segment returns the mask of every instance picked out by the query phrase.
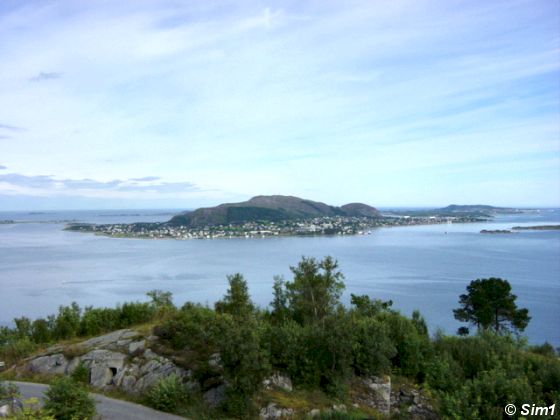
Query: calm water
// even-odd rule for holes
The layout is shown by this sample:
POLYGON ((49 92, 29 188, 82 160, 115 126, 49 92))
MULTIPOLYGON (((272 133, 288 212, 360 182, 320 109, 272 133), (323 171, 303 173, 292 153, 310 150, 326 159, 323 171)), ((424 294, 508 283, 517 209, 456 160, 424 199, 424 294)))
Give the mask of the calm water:
POLYGON ((375 229, 371 235, 342 237, 194 240, 188 241, 115 239, 62 231, 61 219, 105 223, 167 220, 175 211, 113 211, 50 212, 33 214, 0 212, 0 220, 9 219, 29 222, 10 225, 0 225, 0 322, 6 323, 16 316, 38 317, 54 312, 59 304, 67 304, 74 300, 82 305, 111 306, 119 302, 143 299, 146 291, 156 288, 172 291, 178 304, 188 300, 211 304, 223 295, 227 287, 226 275, 240 271, 248 281, 253 300, 263 306, 270 301, 273 276, 277 274, 290 278, 289 266, 296 264, 302 255, 320 258, 327 255, 336 257, 346 278, 345 303, 351 293, 364 294, 383 299, 392 299, 399 310, 408 315, 417 307, 426 318, 432 331, 439 327, 452 334, 459 325, 453 318, 452 309, 457 307, 458 297, 472 279, 494 276, 508 279, 518 297, 518 305, 529 308, 532 320, 526 332, 531 342, 560 344, 560 231, 526 231, 509 235, 481 235, 480 229, 503 229, 518 225, 560 223, 560 211, 545 211, 540 214, 501 217, 490 223, 455 225, 422 226, 375 229))

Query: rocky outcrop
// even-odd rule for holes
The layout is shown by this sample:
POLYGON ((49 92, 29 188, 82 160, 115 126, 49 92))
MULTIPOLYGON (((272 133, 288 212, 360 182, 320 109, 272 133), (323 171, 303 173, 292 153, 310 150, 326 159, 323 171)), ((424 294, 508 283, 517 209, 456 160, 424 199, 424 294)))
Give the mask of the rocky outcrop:
POLYGON ((435 420, 439 418, 430 402, 430 400, 419 391, 413 388, 407 387, 402 387, 399 389, 394 390, 391 394, 391 401, 394 407, 393 412, 396 413, 408 413, 408 418, 421 420, 419 419, 435 420))
POLYGON ((408 385, 404 385, 397 387, 392 387, 390 376, 374 377, 368 378, 357 378, 353 394, 353 399, 356 407, 362 405, 373 408, 385 415, 406 413, 407 418, 416 419, 437 419, 438 417, 430 402, 431 401, 418 390, 408 385))
POLYGON ((260 410, 260 419, 267 420, 271 420, 284 419, 293 417, 295 413, 294 409, 290 408, 284 408, 280 407, 275 403, 269 403, 268 405, 260 410))
POLYGON ((277 372, 269 377, 263 380, 263 386, 265 390, 269 390, 275 388, 283 390, 289 392, 291 392, 293 388, 291 379, 288 377, 277 372))
POLYGON ((27 370, 33 373, 60 374, 66 374, 69 362, 63 354, 56 354, 50 355, 41 356, 35 359, 29 361, 27 365, 27 370))
POLYGON ((89 370, 89 384, 98 388, 108 388, 113 387, 120 388, 129 393, 142 393, 154 385, 161 379, 170 375, 176 375, 189 383, 191 372, 177 366, 170 360, 155 353, 150 349, 146 349, 146 340, 139 336, 137 332, 125 329, 116 331, 66 347, 58 345, 48 348, 43 354, 27 360, 21 369, 35 373, 46 374, 69 375, 81 364, 89 370))
POLYGON ((226 386, 223 384, 216 387, 210 389, 203 394, 203 399, 210 408, 216 408, 224 402, 226 398, 226 386))
POLYGON ((356 403, 377 409, 381 413, 388 415, 391 409, 391 378, 388 376, 378 377, 374 377, 368 378, 359 378, 358 380, 359 392, 355 393, 354 398, 356 403))

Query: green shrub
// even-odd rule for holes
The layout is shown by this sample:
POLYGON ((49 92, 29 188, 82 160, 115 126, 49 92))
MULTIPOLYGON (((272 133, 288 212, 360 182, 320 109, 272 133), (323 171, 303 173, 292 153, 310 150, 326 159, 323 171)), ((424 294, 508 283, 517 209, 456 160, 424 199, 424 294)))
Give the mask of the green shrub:
POLYGON ((353 366, 356 374, 367 376, 385 374, 390 373, 391 367, 391 358, 395 357, 397 350, 389 338, 385 325, 374 318, 366 317, 356 319, 351 326, 352 335, 353 361, 353 366))
POLYGON ((429 338, 418 330, 417 324, 411 320, 397 313, 384 312, 379 315, 375 318, 384 324, 393 345, 397 350, 391 361, 393 365, 399 373, 405 376, 421 379, 425 371, 427 355, 431 347, 429 338))
POLYGON ((52 415, 59 420, 92 419, 96 413, 94 400, 89 395, 88 391, 70 378, 66 377, 56 379, 52 382, 45 394, 45 403, 44 407, 46 412, 52 415))
POLYGON ((10 365, 16 362, 25 357, 29 356, 32 352, 36 350, 37 346, 27 337, 19 339, 14 338, 4 344, 0 345, 0 360, 4 361, 6 365, 10 365))
POLYGON ((85 384, 89 384, 90 375, 90 371, 81 360, 74 370, 71 375, 71 378, 76 382, 85 384))
POLYGON ((169 340, 170 344, 176 349, 183 349, 188 346, 192 350, 200 354, 205 358, 216 351, 218 337, 220 337, 222 328, 220 322, 220 317, 216 312, 209 308, 187 302, 178 312, 175 316, 157 327, 153 332, 162 338, 169 340))
POLYGON ((10 383, 0 382, 0 400, 5 399, 17 397, 21 396, 20 395, 20 393, 19 389, 16 384, 10 383))
POLYGON ((228 384, 228 398, 226 409, 232 414, 239 414, 248 409, 251 404, 249 399, 260 387, 264 378, 270 371, 268 352, 261 345, 261 332, 256 321, 251 318, 234 318, 230 316, 224 316, 225 327, 219 345, 219 349, 224 372, 223 373, 225 379, 228 384))
POLYGON ((181 379, 176 375, 171 375, 162 379, 148 391, 146 397, 148 404, 155 409, 173 413, 177 411, 180 406, 185 404, 189 396, 188 392, 181 379))
POLYGON ((104 308, 98 308, 86 307, 80 322, 80 335, 87 336, 96 335, 108 331, 114 330, 120 327, 119 323, 120 309, 104 308))
POLYGON ((132 302, 128 303, 124 303, 120 308, 119 320, 118 322, 119 328, 124 328, 132 325, 145 323, 151 321, 154 317, 156 313, 156 308, 149 303, 132 302))

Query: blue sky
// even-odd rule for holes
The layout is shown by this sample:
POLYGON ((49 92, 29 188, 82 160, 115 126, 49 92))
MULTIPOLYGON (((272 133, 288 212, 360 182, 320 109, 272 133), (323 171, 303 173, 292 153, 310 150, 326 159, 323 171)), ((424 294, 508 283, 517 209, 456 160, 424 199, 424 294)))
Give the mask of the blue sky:
POLYGON ((223 1, 3 1, 0 9, 0 209, 195 207, 243 200, 258 194, 289 194, 338 205, 358 201, 378 206, 437 206, 452 203, 560 207, 560 3, 556 1, 313 1, 309 2, 223 1))

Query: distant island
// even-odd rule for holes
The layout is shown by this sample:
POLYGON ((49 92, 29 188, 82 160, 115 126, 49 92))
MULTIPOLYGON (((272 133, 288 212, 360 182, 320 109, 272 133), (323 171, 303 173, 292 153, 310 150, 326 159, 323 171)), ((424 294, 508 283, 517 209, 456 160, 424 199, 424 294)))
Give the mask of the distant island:
POLYGON ((537 225, 535 226, 516 226, 511 228, 511 230, 488 230, 484 229, 479 232, 485 234, 506 234, 515 233, 512 231, 533 230, 560 230, 560 225, 537 225))
POLYGON ((480 231, 480 233, 485 234, 509 234, 514 233, 510 230, 488 230, 484 229, 480 231))
POLYGON ((440 211, 436 210, 420 215, 413 214, 383 215, 374 207, 361 203, 351 203, 339 207, 297 197, 276 195, 268 196, 261 195, 244 202, 222 204, 217 206, 179 213, 166 222, 160 223, 104 224, 71 223, 65 229, 70 231, 87 232, 113 237, 128 238, 163 239, 186 239, 245 238, 279 236, 343 235, 370 234, 372 228, 429 224, 479 222, 487 219, 476 214, 467 212, 439 215, 440 211))
POLYGON ((321 217, 351 217, 380 218, 381 214, 376 208, 360 203, 353 203, 338 207, 332 206, 322 203, 291 196, 271 195, 273 196, 256 196, 245 202, 222 204, 218 206, 209 208, 201 208, 191 212, 184 212, 174 216, 167 224, 174 226, 184 226, 193 228, 211 226, 235 224, 260 221, 271 222, 281 222, 291 220, 307 219, 321 217))
POLYGON ((511 229, 513 230, 560 230, 560 225, 538 225, 534 226, 516 226, 511 229))
POLYGON ((502 207, 497 207, 489 205, 475 204, 477 205, 462 205, 452 204, 442 208, 410 211, 408 210, 400 210, 390 211, 389 214, 399 215, 422 216, 427 216, 425 215, 442 217, 449 216, 462 216, 466 215, 469 217, 491 218, 497 215, 508 214, 514 214, 533 213, 539 211, 535 209, 525 209, 502 207))

